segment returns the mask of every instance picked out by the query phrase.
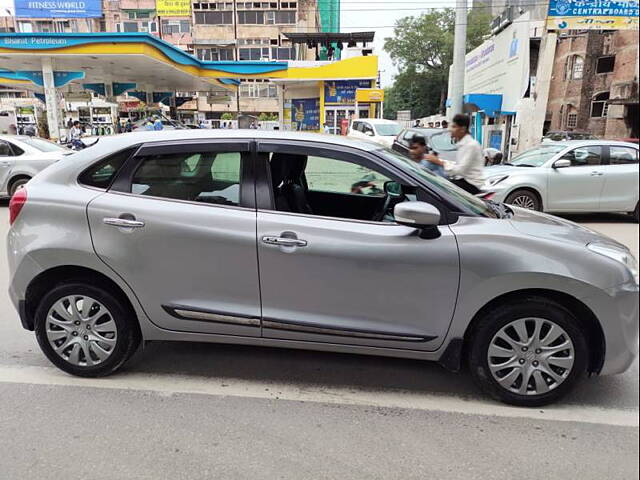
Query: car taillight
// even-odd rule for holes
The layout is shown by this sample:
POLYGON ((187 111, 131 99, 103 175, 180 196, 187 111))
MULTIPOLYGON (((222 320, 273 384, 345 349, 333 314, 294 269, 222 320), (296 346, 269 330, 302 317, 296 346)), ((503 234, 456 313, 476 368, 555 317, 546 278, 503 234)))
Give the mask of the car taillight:
POLYGON ((10 226, 14 223, 21 211, 27 200, 27 190, 23 187, 15 192, 11 198, 9 204, 9 216, 10 226))

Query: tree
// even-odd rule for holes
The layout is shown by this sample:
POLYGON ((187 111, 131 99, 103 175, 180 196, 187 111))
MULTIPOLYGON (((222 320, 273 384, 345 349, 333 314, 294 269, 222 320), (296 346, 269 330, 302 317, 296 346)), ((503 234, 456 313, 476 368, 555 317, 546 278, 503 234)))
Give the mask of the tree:
MULTIPOLYGON (((390 92, 391 98, 415 94, 421 95, 438 94, 438 108, 428 111, 433 114, 436 110, 444 111, 444 106, 447 96, 449 69, 453 59, 453 52, 455 17, 455 10, 451 8, 435 11, 416 17, 405 17, 397 21, 394 30, 394 37, 386 38, 384 47, 399 68, 400 74, 395 78, 398 83, 398 92, 390 92), (428 90, 412 91, 407 89, 407 84, 412 85, 421 84, 430 88, 428 90), (414 82, 407 82, 410 77, 414 82)), ((477 47, 490 32, 491 16, 487 9, 482 7, 469 11, 467 22, 467 52, 477 47)))

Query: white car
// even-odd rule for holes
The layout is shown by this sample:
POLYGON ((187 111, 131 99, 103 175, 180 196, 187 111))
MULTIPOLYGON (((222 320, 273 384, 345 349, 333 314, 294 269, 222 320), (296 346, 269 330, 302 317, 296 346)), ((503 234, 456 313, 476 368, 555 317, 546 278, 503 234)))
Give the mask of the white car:
POLYGON ((391 148, 396 137, 401 132, 402 127, 396 122, 390 120, 380 119, 359 119, 353 121, 348 132, 348 136, 361 139, 364 138, 374 141, 386 147, 391 148))
POLYGON ((544 143, 513 158, 510 162, 485 168, 486 183, 483 189, 486 193, 486 198, 534 210, 554 213, 565 212, 628 212, 638 219, 639 181, 638 146, 631 143, 605 140, 585 140, 544 143))
POLYGON ((0 135, 0 197, 11 197, 16 190, 25 184, 35 175, 47 167, 73 152, 66 148, 44 139, 36 137, 16 135, 0 135))

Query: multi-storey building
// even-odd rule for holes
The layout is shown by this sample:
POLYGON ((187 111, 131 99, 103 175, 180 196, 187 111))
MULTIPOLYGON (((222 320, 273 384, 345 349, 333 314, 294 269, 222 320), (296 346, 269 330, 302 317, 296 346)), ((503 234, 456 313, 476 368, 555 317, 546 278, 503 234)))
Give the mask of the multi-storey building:
POLYGON ((637 31, 590 31, 573 33, 559 37, 554 63, 547 110, 547 130, 566 130, 587 131, 599 137, 614 138, 639 138, 638 85, 638 42, 637 31))
MULTIPOLYGON (((340 0, 332 0, 216 1, 171 2, 185 5, 179 15, 160 15, 162 0, 102 0, 102 16, 98 18, 49 19, 33 18, 0 17, 0 31, 39 32, 148 32, 191 53, 200 59, 212 61, 315 60, 319 54, 316 50, 291 44, 284 34, 291 33, 336 32, 339 28, 340 0)), ((196 111, 208 118, 219 118, 223 112, 254 114, 266 113, 277 114, 279 109, 276 88, 272 83, 256 80, 241 82, 238 93, 213 102, 206 94, 197 95, 197 100, 185 103, 182 108, 183 115, 194 120, 196 111)))

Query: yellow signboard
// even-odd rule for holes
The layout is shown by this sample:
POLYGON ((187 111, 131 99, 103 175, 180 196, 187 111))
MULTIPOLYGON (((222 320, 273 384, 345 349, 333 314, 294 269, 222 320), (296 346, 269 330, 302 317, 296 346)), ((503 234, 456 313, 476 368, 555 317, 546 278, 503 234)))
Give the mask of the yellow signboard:
POLYGON ((572 17, 549 17, 547 20, 547 29, 560 31, 567 30, 585 30, 589 29, 600 30, 639 30, 639 24, 638 17, 605 17, 570 16, 572 17))
POLYGON ((378 103, 384 101, 384 89, 370 89, 360 88, 356 90, 356 101, 359 103, 378 103))
POLYGON ((158 16, 191 16, 191 0, 156 0, 156 11, 158 16))

